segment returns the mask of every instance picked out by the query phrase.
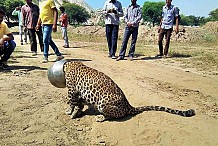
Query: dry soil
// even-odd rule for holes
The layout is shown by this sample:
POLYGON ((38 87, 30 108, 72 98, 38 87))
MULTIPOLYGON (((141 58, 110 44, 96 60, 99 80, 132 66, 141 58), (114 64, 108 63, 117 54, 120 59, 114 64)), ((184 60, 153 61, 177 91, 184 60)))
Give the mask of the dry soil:
MULTIPOLYGON (((152 58, 144 56, 139 56, 132 61, 126 60, 117 62, 108 57, 106 52, 88 49, 91 43, 87 42, 71 42, 71 48, 62 48, 63 40, 54 40, 67 60, 77 61, 81 61, 88 66, 103 72, 114 80, 124 92, 131 105, 135 106, 152 105, 160 105, 183 110, 190 109, 194 109, 197 114, 193 117, 182 117, 162 112, 151 111, 142 113, 132 117, 130 116, 117 120, 107 121, 101 123, 95 122, 95 116, 91 111, 85 110, 84 114, 81 118, 73 119, 63 113, 67 105, 67 88, 57 88, 51 85, 47 78, 47 68, 54 63, 55 55, 51 54, 49 57, 50 62, 46 64, 41 63, 43 55, 39 51, 37 56, 31 56, 30 48, 29 44, 20 46, 18 36, 15 36, 18 48, 13 54, 9 62, 10 70, 6 71, 0 71, 0 140, 0 145, 16 146, 19 145, 47 145, 51 146, 58 145, 108 145, 131 146, 147 145, 180 146, 205 146, 207 145, 214 146, 218 145, 218 79, 217 75, 213 76, 205 75, 193 69, 184 68, 174 64, 173 58, 161 59, 152 58)), ((51 49, 49 53, 54 53, 51 49)))

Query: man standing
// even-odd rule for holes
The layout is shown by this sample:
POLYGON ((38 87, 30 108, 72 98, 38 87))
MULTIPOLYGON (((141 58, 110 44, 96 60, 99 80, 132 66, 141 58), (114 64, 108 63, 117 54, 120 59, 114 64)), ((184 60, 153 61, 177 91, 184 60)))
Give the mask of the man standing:
POLYGON ((132 35, 132 40, 129 52, 129 60, 132 61, 133 61, 133 56, 135 51, 135 47, 137 39, 138 33, 139 24, 142 16, 141 13, 142 15, 141 7, 137 4, 136 3, 137 0, 131 0, 131 5, 128 6, 125 13, 124 17, 126 24, 125 33, 124 31, 124 36, 121 48, 119 55, 119 57, 115 60, 118 61, 124 59, 126 51, 128 41, 130 36, 132 35))
POLYGON ((65 8, 61 6, 60 9, 60 10, 62 14, 60 16, 59 23, 60 21, 61 25, 62 36, 64 40, 65 45, 62 47, 67 48, 69 48, 69 45, 67 33, 68 18, 68 16, 65 11, 65 8))
POLYGON ((171 34, 173 30, 173 28, 174 18, 176 21, 176 27, 175 29, 176 35, 179 31, 179 22, 178 18, 179 14, 178 8, 171 4, 172 0, 166 0, 166 5, 164 6, 163 7, 162 13, 162 17, 159 28, 159 37, 158 41, 159 47, 159 55, 158 53, 157 57, 163 57, 161 56, 168 57, 168 53, 170 41, 171 34), (163 53, 163 44, 162 42, 165 35, 166 41, 165 48, 163 53))
POLYGON ((119 27, 119 17, 121 17, 123 16, 123 12, 121 3, 119 1, 115 0, 107 0, 105 3, 102 11, 105 16, 106 32, 106 36, 108 45, 109 53, 109 57, 112 57, 112 59, 116 59, 115 55, 117 48, 117 43, 119 27))
POLYGON ((23 26, 22 19, 21 6, 18 7, 16 7, 14 11, 13 10, 12 15, 16 16, 17 15, 18 16, 19 26, 19 32, 21 45, 23 45, 23 40, 22 36, 24 33, 24 40, 27 45, 27 32, 24 28, 23 26))
POLYGON ((54 61, 58 61, 64 58, 59 51, 59 50, 55 44, 52 40, 51 35, 52 31, 55 32, 57 31, 57 26, 58 12, 54 2, 54 0, 41 0, 39 1, 40 9, 40 16, 38 20, 37 27, 36 25, 36 30, 40 30, 39 29, 42 23, 43 40, 44 48, 44 58, 42 61, 42 63, 46 63, 48 62, 48 58, 49 44, 51 47, 54 51, 57 56, 56 60, 54 61))
POLYGON ((8 27, 6 23, 4 22, 3 21, 5 15, 4 11, 0 9, 0 69, 6 69, 8 68, 7 61, 10 57, 10 56, 14 50, 16 46, 15 42, 14 41, 13 42, 14 38, 8 27))
POLYGON ((22 21, 23 25, 28 31, 31 47, 31 51, 33 56, 37 55, 37 46, 36 35, 37 33, 39 44, 40 44, 41 52, 43 52, 43 37, 41 27, 37 32, 35 28, 37 24, 39 16, 39 8, 36 4, 32 3, 32 0, 26 0, 26 4, 22 6, 21 10, 22 14, 22 21))

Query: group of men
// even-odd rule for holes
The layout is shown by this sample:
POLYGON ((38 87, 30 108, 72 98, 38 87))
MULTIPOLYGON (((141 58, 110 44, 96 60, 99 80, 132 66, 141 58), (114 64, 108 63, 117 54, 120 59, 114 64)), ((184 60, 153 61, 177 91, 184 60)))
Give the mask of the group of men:
MULTIPOLYGON (((103 9, 103 13, 105 16, 106 31, 106 35, 108 46, 109 55, 112 59, 116 59, 116 61, 123 60, 125 56, 128 41, 131 35, 132 39, 129 52, 128 55, 130 61, 133 61, 133 57, 134 55, 137 38, 138 35, 139 25, 142 15, 142 11, 141 7, 137 4, 137 0, 131 0, 131 4, 126 8, 126 11, 124 15, 123 13, 122 4, 117 0, 107 0, 104 5, 103 9), (119 27, 119 18, 121 17, 124 16, 124 18, 126 25, 123 39, 121 47, 119 54, 118 58, 115 55, 117 48, 117 43, 119 27)), ((159 53, 156 57, 167 57, 168 55, 169 46, 171 34, 173 30, 173 24, 175 19, 176 21, 176 27, 175 32, 178 33, 179 29, 178 17, 179 13, 178 9, 173 5, 171 4, 172 0, 166 0, 166 4, 163 8, 162 13, 162 18, 160 23, 158 33, 159 31, 159 38, 158 42, 159 46, 159 53), (164 49, 163 51, 163 46, 162 42, 165 35, 166 37, 166 44, 164 49)))
MULTIPOLYGON (((141 7, 137 4, 137 0, 131 0, 131 3, 126 9, 125 15, 123 12, 122 5, 118 0, 106 0, 102 12, 105 17, 106 31, 106 35, 108 47, 109 55, 112 59, 116 59, 116 61, 123 60, 125 56, 127 47, 128 40, 132 35, 132 39, 128 56, 130 61, 133 60, 140 22, 142 15, 142 11, 141 7), (126 25, 124 35, 120 51, 118 57, 115 56, 117 48, 118 33, 119 29, 120 17, 124 17, 126 25)), ((30 40, 31 48, 33 55, 37 55, 37 49, 36 34, 37 34, 41 50, 44 54, 43 63, 47 63, 49 54, 48 55, 49 44, 57 56, 56 61, 60 60, 64 58, 60 52, 58 48, 53 41, 51 37, 51 33, 57 31, 57 27, 58 13, 54 0, 39 0, 39 4, 40 8, 30 0, 25 0, 26 4, 21 7, 16 8, 16 11, 21 11, 17 13, 14 10, 13 15, 17 15, 22 18, 20 30, 24 29, 28 31, 29 36, 30 40)), ((167 57, 168 55, 169 46, 171 34, 173 30, 173 24, 176 19, 176 25, 175 32, 178 33, 179 29, 178 21, 178 17, 179 13, 177 8, 171 4, 172 0, 166 0, 166 4, 163 8, 162 13, 162 18, 159 27, 159 38, 158 42, 159 46, 159 53, 156 57, 167 57), (163 46, 162 42, 165 35, 166 41, 166 45, 163 51, 163 46)), ((4 11, 0 9, 0 57, 1 55, 0 66, 2 69, 7 67, 7 62, 16 45, 13 40, 14 38, 12 34, 9 30, 6 23, 3 20, 5 15, 4 11)), ((68 22, 64 7, 59 7, 62 13, 60 17, 59 22, 61 23, 62 35, 65 41, 65 45, 62 47, 68 48, 69 46, 67 34, 67 28, 68 22)), ((23 44, 22 31, 21 32, 21 44, 23 44)), ((26 35, 24 39, 27 43, 26 35)))
MULTIPOLYGON (((57 31, 57 27, 58 11, 55 5, 54 0, 40 0, 39 3, 40 9, 36 4, 32 3, 32 0, 25 0, 26 4, 22 6, 16 8, 12 13, 12 15, 17 15, 19 20, 19 29, 21 40, 21 45, 23 45, 23 40, 22 35, 24 30, 24 40, 27 44, 27 31, 28 33, 30 42, 31 50, 33 56, 37 55, 37 43, 36 36, 37 34, 41 52, 43 52, 44 56, 42 63, 47 63, 49 54, 49 44, 54 51, 57 57, 55 61, 60 60, 64 58, 56 45, 53 41, 51 37, 51 33, 57 31)), ((0 8, 0 58, 1 56, 0 65, 0 69, 5 69, 8 67, 7 62, 15 48, 17 43, 13 42, 14 38, 7 25, 3 20, 5 15, 4 11, 0 8)), ((59 20, 61 24, 62 31, 63 33, 63 37, 65 41, 65 45, 62 47, 69 48, 67 33, 67 16, 63 7, 60 8, 62 13, 59 20)))

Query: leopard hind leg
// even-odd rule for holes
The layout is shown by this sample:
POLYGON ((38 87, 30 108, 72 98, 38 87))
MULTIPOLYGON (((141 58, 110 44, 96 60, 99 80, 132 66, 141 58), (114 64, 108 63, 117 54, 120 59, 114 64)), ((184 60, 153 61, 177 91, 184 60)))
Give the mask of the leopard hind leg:
POLYGON ((96 118, 96 122, 102 122, 106 120, 121 118, 127 115, 127 112, 126 107, 111 105, 106 105, 108 106, 104 106, 99 108, 98 109, 101 114, 102 115, 97 115, 96 118))

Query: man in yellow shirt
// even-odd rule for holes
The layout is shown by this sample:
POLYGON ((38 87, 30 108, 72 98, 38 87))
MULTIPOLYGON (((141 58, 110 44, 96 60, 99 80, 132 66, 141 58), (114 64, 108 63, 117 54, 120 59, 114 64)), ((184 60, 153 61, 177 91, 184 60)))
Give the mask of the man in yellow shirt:
POLYGON ((8 69, 7 61, 10 57, 10 56, 14 50, 16 46, 15 42, 14 41, 13 42, 14 38, 8 27, 6 23, 4 22, 3 21, 5 15, 4 11, 0 9, 0 69, 8 69))
POLYGON ((52 40, 51 35, 52 31, 55 32, 57 31, 57 24, 58 12, 54 2, 54 0, 39 0, 40 14, 40 15, 36 28, 37 31, 39 29, 41 24, 42 24, 43 39, 44 49, 44 58, 42 61, 42 63, 47 63, 48 61, 48 56, 49 44, 51 47, 54 51, 57 56, 56 61, 58 61, 64 58, 59 51, 59 50, 55 44, 52 40))

